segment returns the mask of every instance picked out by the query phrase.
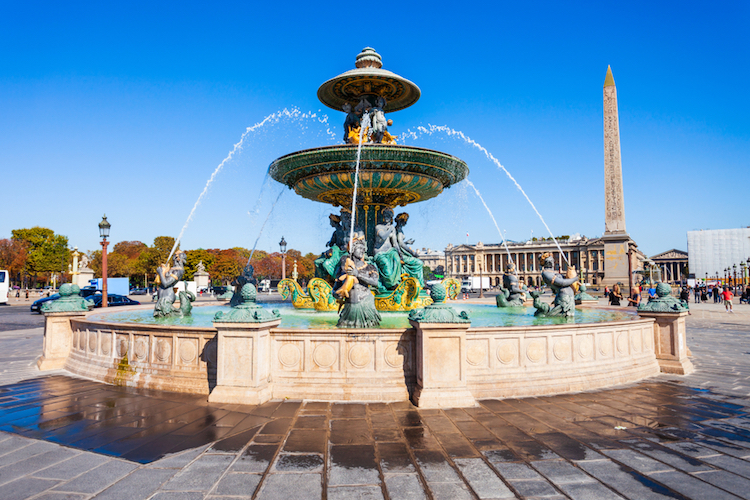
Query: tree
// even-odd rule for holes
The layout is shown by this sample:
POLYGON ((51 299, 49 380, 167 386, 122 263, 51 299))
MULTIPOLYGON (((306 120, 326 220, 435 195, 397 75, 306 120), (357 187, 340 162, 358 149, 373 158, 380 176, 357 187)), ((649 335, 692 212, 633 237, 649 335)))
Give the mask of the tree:
POLYGON ((138 241, 121 241, 114 245, 112 253, 117 253, 126 256, 128 260, 137 260, 142 252, 148 248, 147 245, 142 242, 138 241))
POLYGON ((222 282, 231 282, 233 279, 241 274, 243 267, 240 263, 237 255, 235 251, 231 249, 220 251, 218 256, 211 266, 209 270, 210 275, 222 282))
POLYGON ((12 230, 12 239, 26 245, 28 254, 24 267, 24 272, 34 277, 34 286, 39 275, 55 272, 63 272, 69 259, 68 238, 64 236, 55 234, 51 229, 36 226, 32 228, 12 230))
POLYGON ((197 269, 198 264, 202 261, 207 271, 213 265, 216 260, 219 253, 218 249, 209 250, 199 249, 187 251, 187 259, 185 268, 184 279, 187 280, 192 280, 197 269))
MULTIPOLYGON (((175 241, 174 237, 166 236, 159 236, 154 239, 153 246, 157 251, 159 256, 159 263, 166 263, 168 257, 174 245, 175 241)), ((180 248, 178 247, 175 251, 180 248)))
POLYGON ((23 270, 28 256, 27 249, 27 243, 11 239, 2 239, 0 242, 0 268, 7 270, 10 274, 11 278, 17 277, 23 270))

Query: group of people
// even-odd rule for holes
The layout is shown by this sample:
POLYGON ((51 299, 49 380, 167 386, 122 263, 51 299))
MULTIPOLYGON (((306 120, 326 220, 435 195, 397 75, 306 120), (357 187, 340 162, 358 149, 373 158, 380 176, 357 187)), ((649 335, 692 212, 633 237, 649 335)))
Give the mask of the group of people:
POLYGON ((687 301, 692 290, 695 303, 709 302, 712 297, 714 303, 723 303, 727 312, 733 313, 732 300, 736 294, 740 295, 739 303, 750 304, 750 285, 745 287, 741 286, 732 287, 725 285, 723 287, 719 285, 701 285, 697 283, 690 289, 684 286, 680 297, 687 301))
MULTIPOLYGON (((638 307, 641 302, 641 286, 637 285, 633 288, 629 297, 625 299, 619 284, 615 284, 611 290, 605 286, 604 295, 608 300, 610 305, 617 306, 624 305, 620 302, 627 301, 628 306, 638 307)), ((655 287, 648 285, 649 286, 646 290, 648 291, 648 295, 652 298, 656 296, 655 291, 656 291, 655 287)))

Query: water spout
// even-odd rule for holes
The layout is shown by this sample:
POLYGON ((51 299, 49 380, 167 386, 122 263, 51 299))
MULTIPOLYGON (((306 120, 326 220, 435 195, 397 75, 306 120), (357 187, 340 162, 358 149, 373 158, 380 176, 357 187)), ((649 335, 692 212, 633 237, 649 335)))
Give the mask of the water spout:
POLYGON ((167 263, 171 259, 196 211, 217 176, 226 164, 230 162, 238 151, 242 150, 244 142, 250 134, 267 125, 277 123, 282 119, 286 118, 291 119, 300 119, 313 118, 326 126, 326 133, 333 138, 337 137, 328 126, 328 118, 325 114, 319 117, 314 113, 303 113, 297 107, 290 110, 285 108, 267 116, 261 121, 247 128, 228 155, 216 168, 208 180, 188 216, 171 250, 167 259, 167 263))
POLYGON ((270 217, 277 203, 282 195, 285 191, 285 189, 282 189, 273 203, 261 227, 258 235, 256 239, 249 258, 246 265, 249 264, 253 256, 260 238, 263 232, 264 228, 270 217))
POLYGON ((356 215, 356 202, 358 186, 358 178, 360 163, 363 140, 364 130, 370 126, 370 114, 364 113, 361 120, 359 136, 359 142, 357 150, 356 162, 355 169, 354 186, 352 199, 351 220, 349 240, 349 251, 351 254, 352 248, 352 244, 356 215))
MULTIPOLYGON (((439 126, 428 124, 429 129, 422 126, 416 127, 419 132, 430 136, 436 132, 441 132, 453 137, 457 137, 461 139, 471 146, 479 150, 502 171, 503 171, 525 198, 551 236, 560 253, 568 264, 570 263, 543 217, 529 197, 517 181, 510 173, 488 150, 472 139, 467 136, 461 131, 457 131, 447 126, 439 126)), ((409 130, 402 135, 402 139, 409 137, 416 140, 419 135, 415 132, 409 130)))
POLYGON ((476 187, 469 179, 465 179, 465 182, 472 188, 483 204, 494 224, 501 238, 510 262, 514 264, 513 265, 515 270, 514 274, 518 275, 517 274, 517 268, 516 264, 513 260, 507 244, 507 242, 501 230, 500 230, 495 218, 485 201, 476 187))

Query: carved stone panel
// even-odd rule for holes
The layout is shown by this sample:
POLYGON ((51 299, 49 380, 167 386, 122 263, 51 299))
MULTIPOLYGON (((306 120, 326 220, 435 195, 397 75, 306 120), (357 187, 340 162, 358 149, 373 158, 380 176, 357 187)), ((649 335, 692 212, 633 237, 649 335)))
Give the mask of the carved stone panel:
POLYGON ((149 348, 149 337, 145 336, 134 336, 133 355, 133 361, 141 362, 145 362, 148 358, 149 348))
POLYGON ((597 334, 597 338, 598 354, 603 358, 607 358, 613 356, 613 343, 614 339, 613 336, 613 332, 606 332, 597 334))
POLYGON ((249 337, 225 337, 220 340, 224 345, 223 347, 224 359, 222 359, 223 378, 225 383, 237 382, 239 386, 248 381, 253 380, 253 338, 249 337))
POLYGON ((106 356, 110 356, 112 349, 112 336, 111 332, 101 332, 101 353, 106 356))
POLYGON ((179 346, 178 349, 179 360, 181 364, 190 365, 194 365, 198 356, 198 343, 197 339, 189 338, 179 338, 178 341, 179 346))
POLYGON ((533 363, 546 363, 546 338, 533 338, 531 339, 527 339, 525 343, 525 352, 527 360, 533 363))
POLYGON ((592 335, 582 335, 577 337, 578 349, 578 354, 582 360, 588 360, 593 358, 594 350, 594 340, 592 335))
POLYGON ((384 343, 384 357, 386 368, 408 371, 411 369, 412 361, 412 355, 410 346, 407 342, 397 341, 388 341, 384 343))
POLYGON ((116 354, 119 359, 127 355, 129 346, 129 335, 118 334, 116 338, 116 354))
POLYGON ((621 331, 616 333, 616 343, 617 351, 619 355, 629 355, 628 343, 629 344, 629 331, 621 331))
POLYGON ((162 363, 170 363, 171 358, 172 346, 172 338, 159 338, 155 340, 154 353, 155 362, 162 363))
POLYGON ((374 350, 374 343, 370 342, 350 342, 348 348, 347 358, 350 365, 355 368, 360 369, 368 368, 372 369, 374 358, 373 354, 374 350))
POLYGON ((560 337, 553 337, 552 341, 553 347, 553 354, 556 360, 562 362, 572 361, 572 342, 573 340, 571 336, 562 336, 560 337))
POLYGON ((511 340, 499 340, 496 351, 497 359, 504 365, 518 365, 519 355, 519 339, 513 339, 511 340))
POLYGON ((285 342, 280 345, 277 356, 281 367, 286 370, 293 370, 297 371, 302 369, 303 351, 303 343, 295 341, 296 342, 285 342))
POLYGON ((489 363, 489 339, 474 339, 470 340, 467 340, 467 361, 471 366, 480 367, 488 367, 489 363))
POLYGON ((91 353, 96 353, 97 347, 97 333, 98 332, 94 331, 93 332, 89 332, 88 337, 88 348, 91 353))
POLYGON ((313 348, 312 358, 316 367, 320 369, 335 369, 337 368, 336 364, 338 360, 338 344, 326 343, 320 343, 313 348))

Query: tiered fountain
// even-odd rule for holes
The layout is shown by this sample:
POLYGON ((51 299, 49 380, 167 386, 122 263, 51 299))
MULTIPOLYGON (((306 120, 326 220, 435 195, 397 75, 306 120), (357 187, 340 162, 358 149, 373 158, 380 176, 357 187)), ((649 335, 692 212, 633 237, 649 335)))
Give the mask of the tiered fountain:
MULTIPOLYGON (((347 113, 344 125, 343 144, 306 150, 289 154, 274 161, 268 169, 272 178, 286 185, 304 198, 341 208, 341 216, 332 215, 332 224, 336 229, 327 249, 316 263, 316 279, 311 281, 305 293, 294 280, 285 280, 279 285, 284 298, 291 297, 295 307, 330 310, 336 307, 334 297, 337 278, 345 272, 341 265, 346 258, 352 225, 364 239, 366 253, 378 270, 378 283, 374 288, 376 309, 383 311, 407 311, 430 304, 431 300, 424 290, 421 262, 401 236, 408 214, 398 214, 394 227, 394 209, 436 197, 445 189, 467 177, 469 168, 462 160, 441 152, 398 144, 388 130, 393 121, 385 118, 385 112, 393 113, 415 104, 421 95, 419 88, 409 80, 382 68, 381 56, 370 48, 365 48, 356 58, 356 68, 333 78, 322 84, 318 91, 319 100, 330 108, 347 113)), ((459 284, 453 279, 446 284, 450 294, 455 298, 459 284)))
MULTIPOLYGON (((60 368, 108 383, 156 389, 207 394, 209 401, 254 404, 273 398, 351 401, 388 401, 411 400, 420 407, 472 406, 476 399, 543 395, 606 387, 650 377, 662 371, 687 374, 693 369, 687 356, 684 319, 688 312, 660 295, 659 307, 640 315, 574 308, 573 277, 562 277, 548 264, 545 280, 560 291, 551 306, 535 296, 536 317, 532 308, 474 305, 457 308, 444 302, 453 284, 434 286, 430 297, 422 290, 421 263, 413 258, 402 231, 407 215, 399 215, 393 226, 393 208, 432 198, 468 175, 466 163, 445 153, 395 144, 384 115, 415 103, 421 94, 415 84, 382 68, 379 54, 367 48, 357 57, 357 68, 323 83, 318 92, 321 101, 330 107, 346 111, 345 144, 297 152, 272 162, 270 174, 305 198, 342 208, 340 214, 330 215, 335 232, 316 265, 318 277, 303 291, 293 279, 281 284, 297 307, 272 311, 257 303, 251 275, 243 281, 236 307, 196 306, 190 315, 156 318, 147 306, 90 313, 80 300, 59 301, 66 309, 46 311, 44 354, 39 361, 40 370, 60 368), (344 302, 340 318, 336 312, 340 300, 344 302)), ((511 305, 511 294, 502 297, 511 305)))

